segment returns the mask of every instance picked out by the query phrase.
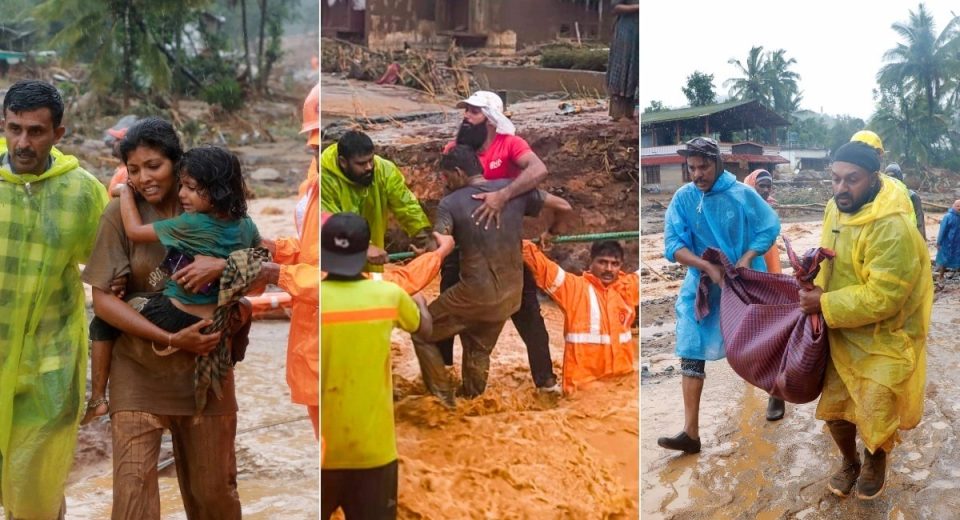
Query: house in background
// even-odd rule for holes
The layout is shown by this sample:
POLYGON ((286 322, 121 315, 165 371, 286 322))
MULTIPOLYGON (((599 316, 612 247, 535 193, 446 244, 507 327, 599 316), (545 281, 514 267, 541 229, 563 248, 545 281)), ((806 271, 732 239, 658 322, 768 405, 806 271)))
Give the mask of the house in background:
POLYGON ((607 1, 533 0, 321 0, 321 36, 350 40, 376 50, 397 50, 411 47, 446 48, 452 39, 458 46, 479 48, 507 55, 532 44, 550 41, 558 38, 608 41, 612 33, 613 17, 609 11, 607 1))
POLYGON ((755 169, 762 168, 772 171, 780 164, 789 164, 788 160, 780 155, 782 149, 775 143, 776 128, 789 126, 788 121, 757 101, 747 100, 641 114, 641 186, 657 188, 672 192, 690 180, 683 170, 684 159, 676 153, 683 145, 684 140, 697 136, 712 136, 719 138, 721 155, 725 168, 741 180, 755 169), (774 136, 774 142, 769 144, 747 141, 734 143, 730 141, 734 132, 743 132, 762 128, 770 130, 769 135, 774 136))

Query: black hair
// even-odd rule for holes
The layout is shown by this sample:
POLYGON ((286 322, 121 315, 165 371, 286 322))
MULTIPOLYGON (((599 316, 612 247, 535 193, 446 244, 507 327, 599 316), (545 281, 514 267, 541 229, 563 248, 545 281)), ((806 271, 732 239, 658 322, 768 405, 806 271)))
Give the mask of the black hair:
POLYGON ((682 173, 685 179, 689 178, 689 171, 687 163, 687 159, 690 157, 700 157, 709 162, 713 162, 715 165, 716 175, 717 179, 725 170, 724 163, 720 156, 719 156, 698 151, 691 151, 685 156, 681 165, 682 167, 682 173))
POLYGON ((464 172, 468 177, 471 177, 483 174, 483 168, 477 156, 475 149, 467 145, 460 144, 455 146, 450 150, 442 155, 440 160, 439 167, 445 171, 454 171, 457 167, 464 172))
POLYGON ((130 154, 139 147, 143 146, 157 151, 173 163, 176 171, 177 165, 184 153, 178 134, 171 123, 158 117, 148 117, 138 121, 130 127, 119 145, 119 152, 121 160, 126 163, 130 154))
POLYGON ((372 140, 368 135, 360 131, 352 130, 342 135, 337 144, 337 152, 338 156, 348 160, 354 157, 373 153, 374 147, 372 140))
POLYGON ((590 250, 590 258, 592 260, 600 256, 614 256, 622 261, 624 256, 624 250, 618 241, 607 241, 601 241, 593 243, 590 250))
POLYGON ((8 89, 3 101, 3 109, 5 115, 8 111, 17 114, 27 111, 32 111, 47 107, 50 111, 53 125, 55 129, 61 126, 64 112, 64 104, 61 96, 57 89, 49 83, 36 80, 22 80, 17 82, 8 89))
POLYGON ((187 175, 197 181, 200 194, 209 200, 215 212, 232 219, 238 219, 247 216, 246 187, 239 160, 236 155, 223 148, 212 146, 200 146, 185 152, 178 165, 179 175, 187 175))

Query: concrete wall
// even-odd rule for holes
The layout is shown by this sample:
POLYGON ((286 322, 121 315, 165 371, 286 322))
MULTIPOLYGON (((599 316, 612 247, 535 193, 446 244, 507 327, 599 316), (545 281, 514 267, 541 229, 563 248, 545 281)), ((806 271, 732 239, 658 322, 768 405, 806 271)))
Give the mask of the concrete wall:
POLYGON ((438 0, 367 0, 366 18, 366 45, 373 50, 394 49, 402 49, 405 43, 413 47, 437 45, 444 43, 445 39, 437 35, 438 27, 436 20, 436 4, 438 0))
POLYGON ((597 95, 602 98, 606 96, 606 77, 604 73, 591 71, 534 68, 528 67, 506 67, 479 65, 472 68, 475 77, 481 85, 493 90, 517 91, 527 93, 569 92, 574 93, 580 93, 591 96, 597 95))
MULTIPOLYGON (((588 10, 583 5, 559 0, 367 0, 365 16, 365 42, 372 50, 401 49, 405 43, 411 46, 445 46, 450 40, 450 35, 440 33, 453 32, 486 36, 485 49, 508 55, 527 45, 551 41, 559 37, 575 39, 575 22, 579 25, 582 40, 597 39, 608 43, 612 35, 613 19, 609 12, 608 3, 604 0, 606 9, 601 18, 597 10, 588 10)), ((321 4, 324 34, 328 34, 331 27, 348 26, 346 10, 338 3, 332 8, 327 7, 325 1, 321 4)))

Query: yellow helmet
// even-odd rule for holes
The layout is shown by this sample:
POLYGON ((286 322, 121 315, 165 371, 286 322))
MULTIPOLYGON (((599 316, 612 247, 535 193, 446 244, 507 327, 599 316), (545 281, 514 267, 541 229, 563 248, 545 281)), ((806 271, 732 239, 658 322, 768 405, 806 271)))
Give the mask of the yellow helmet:
POLYGON ((884 151, 881 138, 874 132, 867 130, 862 130, 857 132, 851 137, 850 142, 858 141, 867 144, 882 154, 884 151))

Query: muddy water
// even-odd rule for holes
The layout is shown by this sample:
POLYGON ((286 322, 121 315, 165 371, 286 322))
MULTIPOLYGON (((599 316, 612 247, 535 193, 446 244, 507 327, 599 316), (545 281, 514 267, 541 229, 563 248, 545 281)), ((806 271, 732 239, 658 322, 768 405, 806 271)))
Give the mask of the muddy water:
MULTIPOLYGON (((236 443, 239 493, 245 518, 257 519, 292 518, 315 518, 319 512, 319 452, 304 407, 290 403, 285 377, 284 366, 288 321, 264 321, 253 324, 247 358, 236 367, 237 394, 240 411, 238 415, 238 432, 236 443)), ((67 494, 68 517, 72 519, 100 519, 109 517, 112 500, 112 475, 110 458, 104 458, 95 462, 80 463, 74 468, 67 494)), ((161 513, 164 519, 185 519, 174 466, 170 466, 160 472, 161 513)), ((165 460, 170 456, 168 442, 160 457, 165 460)))
MULTIPOLYGON (((560 400, 537 396, 534 389, 523 344, 512 325, 508 322, 493 353, 488 388, 483 396, 472 401, 459 399, 456 412, 443 411, 432 397, 425 396, 410 338, 401 332, 393 334, 395 377, 400 398, 396 406, 398 445, 400 455, 399 518, 636 518, 638 513, 638 383, 635 375, 600 381, 573 397, 560 400)), ((562 315, 552 303, 546 303, 542 308, 551 338, 551 355, 558 375, 562 354, 562 315)), ((436 284, 428 290, 428 301, 436 293, 436 284)), ((459 365, 460 345, 455 345, 455 356, 459 365)))
MULTIPOLYGON (((641 345, 643 362, 654 358, 653 376, 644 378, 641 394, 641 487, 642 519, 760 518, 841 519, 875 518, 892 519, 956 518, 960 502, 960 459, 955 432, 960 423, 960 404, 955 404, 960 393, 960 359, 953 339, 960 320, 960 284, 954 283, 938 294, 928 341, 927 384, 924 417, 918 428, 901 433, 903 441, 888 458, 887 488, 879 499, 869 502, 834 497, 826 488, 826 481, 839 464, 840 456, 822 423, 814 418, 816 403, 788 406, 784 420, 774 423, 765 421, 766 394, 744 382, 722 361, 708 363, 700 417, 702 452, 697 455, 681 455, 658 448, 656 437, 676 434, 683 426, 680 377, 661 368, 665 365, 679 365, 672 353, 672 345, 659 347, 651 340, 641 345)), ((819 238, 819 223, 784 225, 803 239, 797 249, 808 247, 805 241, 819 238)), ((652 306, 664 321, 672 319, 671 313, 660 306, 652 306)))

